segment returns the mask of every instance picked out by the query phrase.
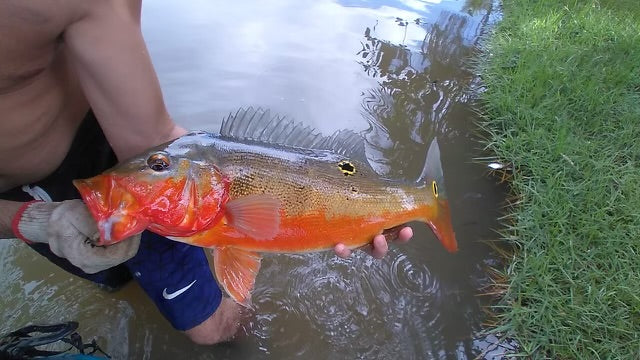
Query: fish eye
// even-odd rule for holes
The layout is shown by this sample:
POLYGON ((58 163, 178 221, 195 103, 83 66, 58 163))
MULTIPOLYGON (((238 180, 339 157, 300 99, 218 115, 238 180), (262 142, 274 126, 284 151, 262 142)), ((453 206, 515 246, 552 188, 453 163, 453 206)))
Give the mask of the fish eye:
POLYGON ((438 196, 438 187, 436 181, 432 181, 432 191, 435 197, 437 198, 438 196))
POLYGON ((160 172, 165 170, 170 166, 170 162, 168 157, 166 154, 160 153, 155 153, 150 156, 147 160, 147 165, 153 170, 157 172, 160 172))

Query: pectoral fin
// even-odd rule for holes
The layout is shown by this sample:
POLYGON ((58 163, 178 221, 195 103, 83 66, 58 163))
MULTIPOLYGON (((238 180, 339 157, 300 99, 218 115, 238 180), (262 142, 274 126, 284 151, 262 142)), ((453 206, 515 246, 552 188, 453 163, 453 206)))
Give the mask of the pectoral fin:
POLYGON ((258 271, 259 271, 261 258, 260 254, 231 247, 213 248, 214 264, 215 272, 218 282, 222 284, 226 292, 238 303, 245 306, 249 306, 250 297, 250 293, 253 288, 258 271))
POLYGON ((269 240, 274 238, 279 231, 280 219, 280 201, 276 198, 270 195, 261 195, 250 195, 231 200, 226 205, 226 216, 227 224, 233 227, 243 234, 258 240, 269 240))

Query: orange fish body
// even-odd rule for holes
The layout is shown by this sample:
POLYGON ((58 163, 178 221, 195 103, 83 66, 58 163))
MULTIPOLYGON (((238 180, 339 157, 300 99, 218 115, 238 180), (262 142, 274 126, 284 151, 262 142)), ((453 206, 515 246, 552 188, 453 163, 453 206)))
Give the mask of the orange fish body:
POLYGON ((457 251, 457 246, 450 219, 437 143, 433 142, 428 152, 424 169, 417 183, 408 183, 380 178, 365 159, 363 138, 354 133, 344 130, 329 137, 322 136, 310 129, 278 117, 270 118, 268 112, 249 110, 239 112, 224 121, 220 135, 199 132, 191 133, 121 164, 91 179, 77 180, 75 184, 98 223, 103 244, 115 243, 145 229, 192 245, 213 248, 216 277, 230 296, 240 303, 247 304, 258 271, 262 252, 290 253, 319 251, 333 248, 339 242, 353 249, 367 244, 381 231, 416 220, 428 223, 448 251, 457 251))

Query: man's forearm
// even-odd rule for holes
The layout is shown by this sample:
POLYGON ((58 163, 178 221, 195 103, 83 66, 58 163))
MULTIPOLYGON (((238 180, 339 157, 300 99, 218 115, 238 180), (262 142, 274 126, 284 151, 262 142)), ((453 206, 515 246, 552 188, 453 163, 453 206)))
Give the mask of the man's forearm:
POLYGON ((160 86, 141 32, 139 1, 123 0, 106 0, 108 1, 87 2, 82 15, 64 30, 64 43, 69 62, 78 78, 84 93, 105 135, 119 160, 123 160, 136 155, 149 148, 173 139, 180 132, 169 115, 165 106, 160 86))
POLYGON ((0 239, 15 238, 12 228, 12 221, 15 215, 23 203, 21 202, 17 202, 4 200, 0 200, 0 239))

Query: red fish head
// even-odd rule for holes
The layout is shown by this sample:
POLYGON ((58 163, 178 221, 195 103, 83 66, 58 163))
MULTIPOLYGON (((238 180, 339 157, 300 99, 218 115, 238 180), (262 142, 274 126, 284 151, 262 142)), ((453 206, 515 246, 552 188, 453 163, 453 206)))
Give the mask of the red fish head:
POLYGON ((119 184, 122 179, 112 174, 106 174, 83 180, 74 180, 74 184, 79 191, 85 203, 97 222, 100 233, 100 240, 96 245, 107 245, 118 242, 142 231, 149 225, 149 221, 140 211, 141 201, 124 187, 119 184))
POLYGON ((228 183, 216 167, 203 161, 194 161, 189 158, 187 152, 172 156, 169 152, 162 150, 154 150, 118 165, 95 177, 73 181, 88 208, 97 222, 100 235, 100 240, 97 245, 107 245, 115 243, 148 229, 165 236, 189 236, 201 230, 211 227, 222 218, 221 207, 228 198, 228 183))

